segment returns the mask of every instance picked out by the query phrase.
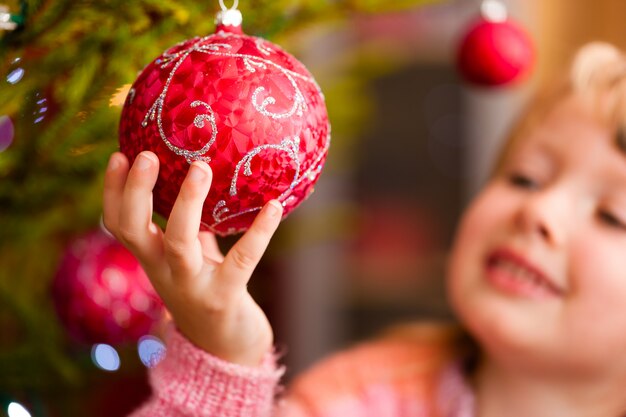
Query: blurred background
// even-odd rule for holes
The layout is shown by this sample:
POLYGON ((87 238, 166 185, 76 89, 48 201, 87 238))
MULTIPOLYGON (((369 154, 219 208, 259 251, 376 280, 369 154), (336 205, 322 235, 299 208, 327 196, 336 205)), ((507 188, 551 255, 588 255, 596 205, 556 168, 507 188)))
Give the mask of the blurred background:
MULTIPOLYGON (((443 268, 459 214, 486 178, 499 145, 536 86, 558 76, 578 46, 590 40, 605 40, 625 48, 626 30, 620 20, 626 13, 625 1, 502 0, 509 14, 532 38, 537 59, 530 75, 505 86, 475 86, 461 79, 455 60, 462 37, 480 12, 479 0, 309 0, 240 0, 245 32, 272 40, 304 62, 325 93, 332 129, 332 146, 316 192, 282 224, 250 286, 275 327, 278 350, 283 352, 289 378, 326 354, 371 336, 392 323, 420 319, 454 320, 444 296, 443 268)), ((108 240, 100 228, 102 179, 108 156, 118 148, 117 129, 126 87, 146 64, 178 41, 214 32, 213 16, 219 9, 218 1, 164 0, 100 0, 0 0, 0 416, 123 416, 149 395, 145 372, 164 352, 160 307, 130 255, 108 240)), ((219 241, 225 251, 233 244, 234 237, 219 241)))

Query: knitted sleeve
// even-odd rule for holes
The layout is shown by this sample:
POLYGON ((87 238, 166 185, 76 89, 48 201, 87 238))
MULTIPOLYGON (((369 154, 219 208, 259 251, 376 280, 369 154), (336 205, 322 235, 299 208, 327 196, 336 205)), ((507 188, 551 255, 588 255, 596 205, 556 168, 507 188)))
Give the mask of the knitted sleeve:
POLYGON ((149 372, 154 396, 130 417, 317 417, 444 416, 466 416, 472 401, 460 401, 472 397, 456 371, 451 374, 454 378, 446 378, 451 358, 444 347, 448 342, 438 337, 389 337, 360 345, 325 359, 297 378, 281 399, 275 402, 278 384, 284 370, 276 366, 276 358, 269 353, 261 367, 255 368, 228 363, 197 348, 175 330, 169 339, 167 356, 149 372), (461 409, 453 404, 465 404, 461 409))
POLYGON ((272 415, 275 393, 284 370, 277 367, 274 355, 270 354, 258 369, 226 362, 194 346, 174 329, 169 336, 167 352, 161 362, 150 370, 150 381, 153 392, 152 398, 128 417, 217 417, 268 417, 272 415))

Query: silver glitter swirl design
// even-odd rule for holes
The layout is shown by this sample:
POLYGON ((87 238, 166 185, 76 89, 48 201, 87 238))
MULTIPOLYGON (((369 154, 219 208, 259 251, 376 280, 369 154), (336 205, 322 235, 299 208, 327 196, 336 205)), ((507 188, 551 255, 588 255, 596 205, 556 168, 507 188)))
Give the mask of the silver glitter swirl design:
MULTIPOLYGON (((204 106, 210 113, 196 116, 194 120, 194 126, 198 128, 204 127, 204 119, 210 122, 212 129, 211 139, 203 146, 198 150, 189 150, 175 146, 168 138, 163 128, 162 116, 163 106, 173 78, 180 66, 193 51, 203 52, 212 51, 216 51, 222 48, 228 49, 232 47, 227 44, 221 44, 199 45, 202 39, 193 44, 191 48, 173 53, 165 52, 162 59, 157 60, 157 64, 160 64, 162 69, 174 63, 162 92, 157 98, 147 113, 142 123, 143 128, 148 125, 148 120, 152 121, 156 118, 158 130, 161 138, 171 151, 178 155, 185 157, 188 163, 198 160, 209 162, 211 158, 201 156, 206 153, 214 142, 218 132, 213 111, 209 104, 198 100, 191 103, 190 107, 204 106)), ((169 49, 171 50, 182 44, 169 49)))
POLYGON ((261 62, 254 61, 247 58, 243 59, 244 64, 248 70, 248 71, 252 73, 256 72, 255 66, 256 67, 263 69, 267 69, 267 66, 261 62))
POLYGON ((229 193, 232 197, 237 195, 237 190, 236 185, 242 165, 244 166, 244 175, 248 176, 252 175, 251 167, 250 165, 253 158, 260 153, 268 149, 272 149, 287 152, 296 165, 296 170, 294 178, 289 188, 290 190, 293 189, 295 181, 299 178, 300 164, 298 157, 300 138, 296 136, 292 139, 288 138, 283 139, 280 144, 266 144, 258 146, 246 154, 237 164, 230 188, 229 193))
MULTIPOLYGON (((264 86, 259 87, 253 92, 251 101, 254 108, 263 115, 274 119, 283 119, 295 115, 302 116, 307 107, 304 97, 295 80, 297 78, 313 84, 321 95, 321 90, 314 79, 289 70, 269 60, 257 56, 237 53, 228 53, 223 51, 233 48, 229 43, 216 43, 203 45, 211 36, 196 39, 188 48, 173 53, 169 52, 183 46, 186 42, 181 42, 168 50, 155 62, 163 69, 173 64, 172 68, 162 91, 148 111, 142 123, 142 127, 147 127, 148 123, 156 119, 159 135, 169 149, 178 155, 185 157, 189 164, 195 160, 202 160, 209 162, 211 158, 201 156, 206 153, 214 142, 218 131, 215 123, 211 123, 213 129, 211 139, 198 150, 191 150, 175 146, 168 137, 163 128, 162 116, 163 106, 173 78, 180 66, 193 51, 219 56, 242 58, 246 69, 251 72, 256 72, 255 67, 265 69, 272 67, 281 72, 287 79, 294 89, 294 102, 290 110, 284 113, 276 113, 269 111, 267 107, 276 103, 276 99, 269 95, 259 104, 259 95, 266 90, 264 86)), ((260 38, 255 38, 255 44, 260 52, 265 55, 269 54, 269 49, 263 45, 264 40, 260 38)), ((201 102, 209 111, 209 115, 201 115, 205 121, 210 119, 214 114, 209 104, 201 102)), ((219 34, 223 37, 239 36, 234 34, 219 34)), ((198 127, 197 116, 193 124, 198 127)))
POLYGON ((220 200, 216 205, 213 211, 213 217, 216 222, 220 222, 224 214, 229 212, 230 211, 226 206, 226 201, 224 200, 220 200))
POLYGON ((301 116, 303 115, 303 111, 306 110, 306 104, 303 96, 292 77, 287 76, 287 77, 295 90, 294 104, 290 110, 284 113, 274 113, 267 110, 267 106, 276 103, 276 99, 271 96, 266 97, 260 105, 258 102, 258 98, 259 94, 265 91, 265 87, 259 87, 252 93, 252 103, 257 111, 267 117, 277 119, 281 119, 290 117, 294 114, 301 116))
POLYGON ((265 41, 263 39, 259 38, 255 38, 255 43, 258 50, 263 54, 267 56, 269 56, 272 52, 272 50, 264 45, 265 41))
MULTIPOLYGON (((312 181, 321 171, 323 167, 322 159, 329 149, 331 141, 330 128, 328 124, 328 133, 323 150, 316 156, 309 169, 300 174, 296 173, 292 182, 288 188, 277 199, 284 206, 288 205, 293 197, 290 193, 305 179, 312 181)), ((261 211, 262 206, 258 206, 225 216, 223 215, 230 212, 225 200, 220 200, 213 209, 213 215, 214 223, 210 225, 202 221, 202 225, 206 228, 217 234, 223 234, 217 228, 221 223, 248 213, 261 211)), ((284 144, 280 149, 290 153, 294 151, 294 146, 299 147, 299 138, 295 137, 298 141, 287 138, 280 143, 284 144)), ((261 152, 256 150, 265 145, 261 145, 248 153, 237 165, 236 172, 240 170, 242 165, 248 161, 254 156, 261 152)), ((236 233, 245 231, 245 228, 238 229, 230 228, 226 233, 236 233)), ((295 153, 296 157, 294 158, 297 162, 297 147, 295 153)), ((231 184, 231 193, 233 187, 234 180, 231 184)), ((275 145, 277 150, 279 145, 275 145)), ((298 171, 300 166, 298 162, 298 171)))
MULTIPOLYGON (((185 157, 188 163, 198 160, 209 162, 211 158, 203 156, 215 142, 218 132, 215 115, 210 105, 200 99, 191 103, 190 108, 203 107, 207 112, 195 116, 193 123, 196 128, 204 128, 207 122, 211 125, 212 133, 207 143, 197 150, 191 150, 178 147, 171 142, 163 128, 162 116, 163 106, 172 81, 178 69, 191 53, 196 52, 231 58, 241 58, 246 69, 253 74, 258 69, 274 68, 284 75, 294 90, 293 106, 283 114, 270 111, 267 107, 276 103, 276 99, 269 95, 259 103, 259 98, 266 88, 262 86, 256 88, 251 97, 252 106, 262 115, 275 119, 289 118, 294 115, 302 116, 307 107, 303 94, 297 84, 296 79, 312 84, 320 95, 324 99, 321 89, 314 79, 283 67, 267 59, 253 55, 227 52, 232 46, 226 43, 202 44, 214 35, 201 38, 197 38, 189 47, 173 53, 169 52, 182 46, 189 41, 181 42, 168 50, 155 62, 162 69, 172 66, 162 91, 145 115, 142 126, 146 128, 150 121, 156 121, 160 137, 175 154, 185 157)), ((252 159, 264 151, 271 149, 287 152, 296 165, 296 171, 290 186, 277 198, 285 207, 293 197, 290 193, 305 179, 313 180, 320 172, 323 165, 321 161, 330 146, 330 134, 329 132, 324 148, 316 157, 308 170, 301 172, 301 165, 298 157, 300 137, 284 138, 280 144, 262 144, 246 154, 238 163, 235 169, 229 192, 232 197, 237 195, 236 183, 242 167, 244 176, 252 175, 250 164, 252 159)), ((262 206, 250 208, 232 214, 225 200, 220 200, 215 206, 212 212, 214 223, 210 225, 205 222, 201 224, 215 233, 222 234, 216 229, 220 224, 236 217, 261 210, 262 206)), ((269 56, 273 51, 264 45, 265 40, 261 38, 254 38, 256 47, 261 54, 269 56)), ((217 35, 223 38, 240 37, 240 35, 220 31, 217 35)), ((226 233, 236 233, 246 230, 230 228, 226 233)))
POLYGON ((255 67, 265 69, 269 67, 273 67, 283 74, 294 89, 294 102, 290 110, 284 113, 275 113, 268 110, 268 106, 276 103, 276 99, 271 96, 267 97, 259 104, 259 94, 267 89, 262 86, 258 87, 253 93, 251 99, 253 107, 260 113, 267 117, 275 119, 281 119, 290 117, 294 115, 301 116, 307 108, 305 100, 303 95, 295 80, 297 78, 310 83, 314 85, 322 97, 321 89, 314 79, 302 75, 298 73, 287 69, 269 60, 257 56, 234 53, 210 52, 211 55, 230 57, 242 58, 245 66, 248 71, 252 73, 256 71, 255 67))

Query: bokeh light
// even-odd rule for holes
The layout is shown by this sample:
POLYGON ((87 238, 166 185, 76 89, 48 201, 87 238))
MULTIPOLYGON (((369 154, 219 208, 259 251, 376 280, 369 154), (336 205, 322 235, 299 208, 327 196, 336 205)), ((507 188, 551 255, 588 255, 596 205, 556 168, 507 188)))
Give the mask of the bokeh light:
POLYGON ((37 106, 33 113, 34 118, 35 118, 33 123, 35 124, 39 123, 45 119, 46 113, 48 110, 47 103, 47 99, 45 98, 38 98, 42 96, 38 92, 35 97, 39 99, 36 102, 37 106))
POLYGON ((24 69, 22 68, 16 68, 9 73, 6 78, 7 82, 11 84, 16 84, 23 78, 24 74, 24 69))
POLYGON ((148 335, 141 338, 140 339, 137 346, 138 351, 138 355, 141 361, 145 366, 150 368, 158 364, 165 354, 166 348, 163 342, 156 337, 148 335))
POLYGON ((4 151, 10 146, 13 141, 14 137, 14 126, 12 121, 9 116, 5 115, 0 116, 0 152, 4 151))
POLYGON ((11 402, 8 406, 7 413, 8 413, 8 417, 31 417, 31 414, 20 404, 15 402, 11 402))
POLYGON ((120 367, 120 358, 118 352, 111 346, 107 344, 97 344, 92 347, 91 357, 94 364, 99 368, 106 371, 112 372, 117 371, 120 367))

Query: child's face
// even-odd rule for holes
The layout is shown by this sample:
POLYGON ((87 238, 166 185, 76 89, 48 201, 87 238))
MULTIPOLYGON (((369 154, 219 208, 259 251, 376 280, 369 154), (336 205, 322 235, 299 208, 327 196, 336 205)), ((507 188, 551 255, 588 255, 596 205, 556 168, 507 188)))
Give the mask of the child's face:
POLYGON ((458 232, 449 267, 449 291, 453 305, 464 322, 490 356, 507 363, 549 371, 595 372, 608 364, 626 377, 626 348, 626 157, 616 146, 613 131, 599 123, 583 106, 580 98, 570 97, 560 102, 542 122, 517 144, 500 173, 491 180, 466 212, 458 232))

